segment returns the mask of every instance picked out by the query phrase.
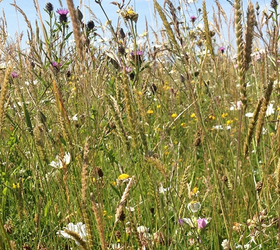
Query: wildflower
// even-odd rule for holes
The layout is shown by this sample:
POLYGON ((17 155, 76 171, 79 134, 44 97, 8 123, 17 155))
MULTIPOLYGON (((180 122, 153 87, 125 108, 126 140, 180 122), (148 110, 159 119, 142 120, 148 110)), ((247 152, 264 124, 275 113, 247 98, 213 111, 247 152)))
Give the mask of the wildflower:
POLYGON ((192 113, 190 117, 192 118, 196 118, 196 117, 195 113, 192 113))
POLYGON ((215 120, 215 116, 211 115, 210 114, 208 118, 211 120, 215 120))
POLYGON ((119 176, 116 181, 117 183, 117 185, 119 185, 123 183, 127 182, 131 179, 129 175, 127 174, 123 174, 119 175, 119 176))
POLYGON ((17 78, 18 76, 19 75, 15 72, 11 72, 12 79, 13 78, 17 78))
POLYGON ((240 110, 242 106, 242 101, 237 101, 235 105, 235 103, 231 103, 232 106, 230 108, 231 111, 236 110, 240 110))
POLYGON ((206 218, 201 218, 197 219, 197 224, 199 229, 203 229, 207 226, 208 222, 206 218))
POLYGON ((121 174, 120 176, 119 174, 118 180, 125 180, 131 177, 127 174, 121 174))
POLYGON ((188 224, 191 228, 195 228, 195 226, 192 220, 193 219, 188 218, 184 218, 182 219, 184 223, 188 224))
POLYGON ((52 62, 51 63, 53 67, 57 67, 58 65, 58 63, 54 61, 52 62))
POLYGON ((181 123, 181 125, 180 123, 181 127, 186 127, 188 125, 185 123, 181 123))
POLYGON ((78 118, 76 113, 72 118, 73 121, 78 121, 78 118))
POLYGON ((180 226, 183 226, 184 222, 184 219, 178 219, 178 222, 180 226))
POLYGON ((69 152, 68 152, 66 153, 65 154, 63 158, 61 158, 61 157, 57 155, 56 157, 56 161, 52 161, 49 165, 55 168, 63 168, 64 165, 66 165, 66 166, 70 164, 71 158, 71 156, 69 152))
POLYGON ((49 2, 48 2, 45 7, 45 8, 49 14, 53 11, 53 5, 49 2))
POLYGON ((245 114, 245 117, 252 118, 253 117, 253 113, 249 112, 245 114))
POLYGON ((201 204, 199 202, 195 201, 191 201, 188 205, 189 206, 187 206, 190 211, 194 213, 199 211, 201 207, 201 204))
POLYGON ((131 20, 135 22, 137 22, 138 18, 138 14, 134 11, 132 7, 131 7, 126 10, 121 12, 122 17, 126 20, 131 20))
POLYGON ((191 16, 190 18, 192 23, 194 23, 196 21, 197 17, 195 16, 191 16))
POLYGON ((227 119, 226 124, 229 125, 234 122, 233 121, 233 120, 228 120, 227 119))
POLYGON ((153 114, 155 112, 153 110, 149 110, 148 109, 147 114, 153 114))
POLYGON ((221 48, 220 46, 218 50, 223 54, 225 50, 225 47, 222 46, 221 48))
POLYGON ((191 195, 196 196, 198 196, 199 192, 197 187, 194 187, 192 191, 191 190, 191 195))
POLYGON ((76 241, 78 240, 76 239, 68 233, 66 232, 69 231, 70 231, 78 235, 81 239, 81 240, 85 242, 87 237, 86 226, 81 222, 76 223, 78 224, 69 223, 65 228, 64 226, 64 230, 60 230, 56 233, 59 235, 63 236, 64 238, 68 238, 74 240, 77 245, 80 245, 80 242, 76 241))
POLYGON ((59 9, 56 11, 59 15, 59 19, 61 23, 66 23, 68 21, 67 14, 70 12, 66 9, 61 9, 63 8, 59 9))
POLYGON ((164 193, 170 190, 170 187, 166 188, 165 189, 161 183, 161 186, 159 188, 159 193, 165 194, 164 193))
POLYGON ((222 116, 222 118, 224 118, 228 116, 228 113, 224 113, 220 116, 222 116))
POLYGON ((138 226, 137 229, 137 231, 140 236, 140 238, 145 239, 149 239, 151 236, 149 232, 149 228, 148 228, 144 226, 138 226))
MULTIPOLYGON (((136 51, 136 55, 139 56, 143 55, 143 51, 136 51)), ((135 55, 134 52, 131 52, 131 56, 135 57, 133 56, 135 55)))
POLYGON ((273 107, 273 104, 271 103, 267 106, 266 115, 266 116, 270 116, 270 115, 274 114, 275 110, 273 107))
POLYGON ((90 32, 95 26, 95 25, 93 21, 92 20, 88 22, 87 24, 87 28, 90 32))
POLYGON ((274 9, 276 9, 278 5, 278 1, 274 0, 272 0, 270 5, 272 5, 270 6, 274 9))
POLYGON ((228 249, 229 245, 229 243, 228 239, 224 239, 221 244, 221 245, 223 248, 224 249, 228 249))
POLYGON ((175 114, 174 112, 171 116, 172 118, 176 118, 177 116, 176 112, 175 114))

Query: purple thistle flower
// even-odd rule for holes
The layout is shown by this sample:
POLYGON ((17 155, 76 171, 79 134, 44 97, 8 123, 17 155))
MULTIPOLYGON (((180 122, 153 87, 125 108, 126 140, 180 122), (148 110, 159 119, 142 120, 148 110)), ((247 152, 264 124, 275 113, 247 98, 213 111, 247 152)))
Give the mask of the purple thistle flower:
POLYGON ((191 16, 190 18, 192 23, 193 22, 194 23, 196 21, 197 17, 196 16, 191 16))
POLYGON ((11 72, 12 79, 13 78, 17 78, 18 76, 19 75, 15 72, 11 72))
POLYGON ((222 46, 222 48, 221 46, 218 50, 222 53, 224 53, 225 49, 226 48, 222 46))
POLYGON ((197 224, 199 229, 204 229, 208 223, 207 221, 208 220, 204 218, 200 218, 198 219, 197 220, 197 224))
POLYGON ((67 18, 67 14, 70 12, 66 9, 61 9, 63 8, 59 9, 56 11, 59 15, 59 19, 61 23, 66 23, 68 19, 67 18))
POLYGON ((66 9, 62 9, 63 8, 59 9, 56 11, 59 15, 66 15, 70 12, 66 9))
MULTIPOLYGON (((136 55, 140 56, 143 55, 143 51, 136 51, 136 55)), ((135 53, 134 55, 134 52, 131 52, 131 54, 134 58, 135 53)))

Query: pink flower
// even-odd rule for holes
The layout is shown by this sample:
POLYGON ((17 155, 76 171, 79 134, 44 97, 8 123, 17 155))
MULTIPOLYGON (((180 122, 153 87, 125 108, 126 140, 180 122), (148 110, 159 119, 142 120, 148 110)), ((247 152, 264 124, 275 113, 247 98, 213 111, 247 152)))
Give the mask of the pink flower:
POLYGON ((191 16, 191 18, 190 16, 191 22, 195 22, 197 18, 196 16, 191 16))
POLYGON ((66 15, 70 12, 66 9, 62 9, 63 8, 59 9, 56 11, 59 15, 66 15))
POLYGON ((208 220, 204 218, 200 218, 198 219, 197 220, 197 224, 199 229, 204 229, 208 223, 207 221, 208 220))
POLYGON ((18 76, 19 75, 15 72, 11 72, 12 79, 13 78, 17 78, 18 76))
POLYGON ((225 49, 226 48, 222 46, 222 48, 221 46, 218 50, 222 53, 224 53, 225 49))
POLYGON ((57 67, 58 65, 58 63, 54 61, 51 63, 53 67, 57 67))

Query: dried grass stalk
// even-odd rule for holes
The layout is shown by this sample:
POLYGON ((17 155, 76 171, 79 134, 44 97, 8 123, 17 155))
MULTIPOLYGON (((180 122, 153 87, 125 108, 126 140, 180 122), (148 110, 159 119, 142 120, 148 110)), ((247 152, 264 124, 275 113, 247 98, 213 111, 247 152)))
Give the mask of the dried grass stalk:
POLYGON ((116 129, 122 141, 122 142, 126 144, 128 150, 130 149, 130 145, 128 137, 125 131, 125 130, 121 116, 120 110, 119 109, 118 104, 114 97, 110 95, 109 94, 106 98, 109 104, 109 108, 113 117, 115 123, 116 129))
POLYGON ((212 40, 210 34, 208 19, 207 15, 206 4, 205 0, 204 0, 202 6, 203 16, 204 28, 206 40, 207 49, 208 48, 213 59, 214 55, 214 51, 212 43, 212 40))
POLYGON ((89 142, 89 138, 87 138, 85 143, 84 150, 84 154, 83 158, 84 158, 81 177, 82 188, 81 193, 82 191, 82 214, 86 227, 88 234, 88 243, 89 249, 93 249, 93 243, 92 230, 92 226, 89 216, 87 208, 87 197, 86 197, 88 186, 88 165, 89 145, 88 140, 89 142))
POLYGON ((180 199, 185 191, 186 191, 188 183, 189 177, 190 172, 189 174, 190 165, 189 167, 188 165, 185 169, 180 183, 179 197, 180 199))
POLYGON ((126 187, 119 203, 117 206, 115 214, 115 222, 116 224, 119 220, 121 213, 122 215, 123 209, 128 198, 130 189, 131 189, 134 182, 134 178, 136 177, 132 176, 129 181, 126 187))
POLYGON ((244 145, 244 156, 247 156, 250 144, 252 140, 253 134, 255 127, 261 109, 262 101, 263 103, 263 98, 261 98, 258 102, 253 114, 253 116, 250 121, 249 126, 248 132, 246 138, 244 145))
POLYGON ((179 47, 173 32, 169 23, 167 20, 166 16, 163 11, 161 6, 160 6, 156 0, 154 0, 154 5, 162 21, 167 33, 170 40, 177 50, 179 49, 179 47))
POLYGON ((73 0, 66 0, 66 1, 70 15, 72 23, 73 29, 74 39, 76 44, 79 57, 79 58, 82 62, 83 57, 82 44, 81 39, 81 35, 79 22, 76 15, 76 9, 75 11, 73 0))
POLYGON ((12 67, 13 66, 9 66, 6 71, 3 83, 1 87, 0 102, 0 136, 3 128, 5 113, 5 101, 8 90, 8 86, 11 73, 12 67))
POLYGON ((255 139, 256 141, 256 145, 258 146, 262 132, 263 127, 266 113, 268 104, 270 99, 271 93, 272 95, 273 85, 273 81, 270 81, 267 87, 263 100, 261 108, 261 113, 260 111, 259 118, 257 123, 255 139))
POLYGON ((251 57, 253 41, 253 36, 255 21, 255 17, 254 6, 250 1, 249 4, 247 12, 247 25, 245 35, 245 43, 246 41, 245 50, 245 60, 244 67, 245 71, 247 71, 249 67, 250 62, 252 57, 251 57))
POLYGON ((94 199, 93 193, 90 194, 91 199, 92 209, 93 210, 97 225, 97 227, 101 244, 101 246, 102 250, 108 249, 107 248, 105 238, 104 227, 104 223, 99 209, 98 208, 96 203, 94 199))
POLYGON ((82 249, 87 250, 88 250, 86 243, 79 235, 79 234, 70 230, 64 229, 65 232, 71 236, 79 243, 82 248, 82 249))

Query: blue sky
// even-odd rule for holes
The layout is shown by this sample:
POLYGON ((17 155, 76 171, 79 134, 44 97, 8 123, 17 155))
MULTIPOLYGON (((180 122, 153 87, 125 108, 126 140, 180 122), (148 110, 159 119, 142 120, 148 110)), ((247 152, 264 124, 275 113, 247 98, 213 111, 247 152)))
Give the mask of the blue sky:
MULTIPOLYGON (((4 0, 0 3, 1 15, 3 9, 7 20, 9 34, 13 39, 16 33, 18 34, 22 32, 26 32, 27 28, 24 20, 20 13, 16 12, 14 7, 9 4, 12 3, 16 3, 25 13, 34 27, 35 19, 39 19, 33 5, 33 0, 4 0)), ((145 18, 146 16, 149 25, 155 28, 155 22, 153 18, 153 13, 152 0, 132 0, 130 5, 133 5, 135 10, 139 13, 138 30, 138 34, 142 33, 145 29, 145 18)), ((75 6, 80 5, 80 2, 90 7, 97 17, 98 17, 104 24, 105 20, 104 16, 99 7, 94 0, 74 0, 75 6)), ((117 11, 117 7, 109 3, 115 0, 103 0, 102 3, 108 15, 113 21, 113 26, 116 26, 116 22, 118 17, 117 11)), ((60 8, 59 0, 38 0, 40 5, 42 16, 44 20, 47 20, 47 16, 43 9, 47 2, 51 2, 54 6, 54 10, 60 8)), ((224 9, 228 16, 233 15, 232 8, 230 4, 225 0, 219 0, 220 4, 224 9)), ((214 0, 208 0, 206 1, 209 14, 209 19, 211 22, 212 12, 212 5, 217 9, 214 0)), ((202 0, 198 0, 196 4, 193 9, 188 8, 190 17, 192 15, 196 15, 195 8, 200 8, 202 4, 202 0)), ((270 1, 264 0, 258 0, 259 4, 261 6, 261 10, 267 3, 269 5, 270 1)), ((87 21, 90 19, 88 11, 86 8, 82 8, 82 10, 85 14, 85 20, 87 21)), ((65 0, 61 0, 63 7, 67 7, 65 0)), ((158 0, 158 3, 162 5, 165 0, 158 0)), ((244 6, 248 5, 247 4, 247 0, 244 1, 244 6)), ((255 4, 256 0, 251 1, 255 4)), ((121 2, 121 0, 116 0, 117 2, 121 2)), ((24 42, 26 40, 23 36, 24 42)), ((178 0, 174 1, 178 3, 178 0)))

